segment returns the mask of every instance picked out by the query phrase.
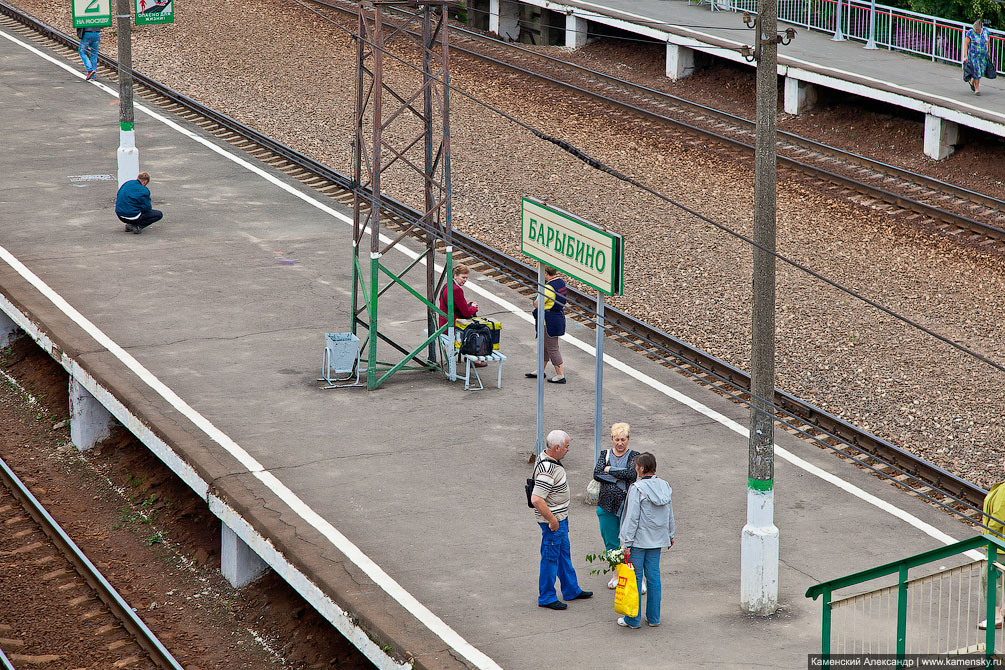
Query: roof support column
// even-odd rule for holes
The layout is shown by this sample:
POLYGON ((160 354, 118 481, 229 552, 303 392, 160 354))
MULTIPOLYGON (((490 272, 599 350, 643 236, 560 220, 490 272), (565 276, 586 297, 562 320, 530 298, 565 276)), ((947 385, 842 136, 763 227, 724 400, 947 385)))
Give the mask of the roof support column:
POLYGON ((694 73, 695 68, 694 61, 694 50, 690 48, 674 44, 668 42, 666 52, 666 76, 674 81, 690 76, 694 73))
POLYGON ((952 154, 959 139, 959 133, 958 124, 927 113, 925 117, 924 142, 924 154, 936 160, 943 160, 952 154))

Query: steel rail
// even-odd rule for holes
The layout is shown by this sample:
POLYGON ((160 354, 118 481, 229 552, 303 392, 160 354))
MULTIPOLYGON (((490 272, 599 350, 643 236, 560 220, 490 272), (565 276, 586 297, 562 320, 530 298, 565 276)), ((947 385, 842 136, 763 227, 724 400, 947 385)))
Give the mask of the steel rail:
MULTIPOLYGON (((774 402, 777 408, 796 415, 809 426, 845 441, 868 456, 910 474, 934 490, 980 509, 987 491, 883 439, 857 427, 807 402, 776 388, 774 402)), ((685 365, 697 369, 686 373, 711 386, 730 386, 744 393, 749 392, 749 374, 614 307, 606 306, 605 320, 609 327, 623 332, 640 350, 654 354, 645 343, 654 343, 658 350, 668 352, 685 365)), ((302 172, 319 177, 348 192, 360 189, 348 177, 237 121, 134 71, 134 81, 173 104, 182 106, 218 125, 225 134, 235 135, 275 154, 302 172)), ((469 236, 454 230, 448 243, 460 249, 529 293, 536 291, 537 273, 535 268, 469 236)), ((0 0, 0 10, 28 27, 65 46, 76 48, 78 41, 25 15, 0 0)), ((437 233, 423 223, 421 212, 385 196, 385 208, 389 215, 427 232, 437 233)), ((589 318, 595 306, 595 297, 569 287, 569 305, 589 318)), ((102 56, 102 64, 117 69, 115 61, 102 56)), ((328 187, 314 185, 319 191, 328 187)))
POLYGON ((90 586, 124 627, 130 633, 158 667, 173 670, 184 670, 180 665, 125 601, 63 530, 4 461, 0 458, 0 479, 50 539, 71 563, 76 571, 90 586))
MULTIPOLYGON (((840 187, 845 187, 903 209, 912 211, 938 221, 997 240, 1005 240, 1005 229, 921 201, 779 153, 778 160, 781 165, 840 187)), ((961 201, 979 204, 990 209, 1005 212, 1005 201, 943 181, 784 131, 778 131, 778 137, 799 148, 865 168, 941 194, 951 194, 961 201)), ((755 147, 743 141, 580 86, 452 43, 451 49, 470 56, 626 110, 661 123, 670 125, 752 154, 755 147)), ((578 71, 628 89, 657 97, 672 104, 751 129, 755 126, 753 121, 648 87, 484 35, 455 25, 451 29, 501 48, 510 49, 578 71)), ((357 11, 327 0, 309 0, 316 4, 348 14, 357 11)))

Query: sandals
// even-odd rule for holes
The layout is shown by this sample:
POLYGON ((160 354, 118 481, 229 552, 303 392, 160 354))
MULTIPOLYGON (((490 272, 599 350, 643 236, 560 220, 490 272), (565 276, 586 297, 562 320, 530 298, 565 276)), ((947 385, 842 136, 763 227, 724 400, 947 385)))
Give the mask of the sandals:
MULTIPOLYGON (((986 619, 977 624, 977 628, 981 630, 986 630, 988 622, 986 619)), ((1003 625, 1003 620, 995 620, 995 629, 1002 629, 1003 625)))

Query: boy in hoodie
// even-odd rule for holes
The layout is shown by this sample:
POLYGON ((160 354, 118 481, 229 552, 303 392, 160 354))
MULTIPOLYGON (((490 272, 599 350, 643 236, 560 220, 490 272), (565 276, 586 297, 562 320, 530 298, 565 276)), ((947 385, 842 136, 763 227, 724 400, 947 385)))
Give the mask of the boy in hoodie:
MULTIPOLYGON (((646 618, 648 625, 654 627, 660 625, 661 580, 659 564, 662 547, 672 547, 674 543, 675 527, 671 498, 672 490, 668 483, 656 476, 656 460, 653 454, 646 452, 636 456, 634 463, 639 478, 628 491, 620 532, 620 543, 630 551, 631 563, 636 569, 637 586, 641 595, 643 577, 648 581, 648 593, 646 597, 646 618)), ((641 627, 641 605, 639 614, 634 617, 622 617, 617 620, 618 625, 636 629, 641 627)))

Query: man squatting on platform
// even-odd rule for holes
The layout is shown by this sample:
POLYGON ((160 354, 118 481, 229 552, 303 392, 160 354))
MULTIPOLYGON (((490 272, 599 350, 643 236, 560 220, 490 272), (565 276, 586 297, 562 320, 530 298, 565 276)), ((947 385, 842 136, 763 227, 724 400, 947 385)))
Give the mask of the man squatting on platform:
POLYGON ((142 172, 137 175, 137 179, 127 181, 119 188, 116 199, 115 212, 118 217, 125 225, 125 232, 140 234, 144 228, 162 219, 163 215, 161 211, 152 209, 150 192, 147 186, 150 180, 148 172, 142 172))

